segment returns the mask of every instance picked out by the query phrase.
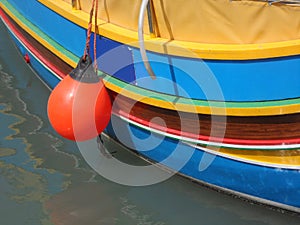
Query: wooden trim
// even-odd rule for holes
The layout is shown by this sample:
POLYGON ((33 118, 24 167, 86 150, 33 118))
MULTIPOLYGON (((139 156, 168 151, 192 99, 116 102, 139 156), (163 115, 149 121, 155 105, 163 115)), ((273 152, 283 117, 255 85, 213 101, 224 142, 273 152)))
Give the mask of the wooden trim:
POLYGON ((152 126, 157 129, 167 129, 175 131, 179 131, 178 134, 183 134, 195 139, 201 139, 206 140, 210 139, 214 141, 221 142, 225 141, 229 143, 254 145, 265 144, 293 144, 300 143, 300 114, 281 115, 275 116, 239 117, 241 116, 216 116, 201 114, 196 114, 183 112, 179 112, 145 104, 141 102, 137 102, 124 96, 118 95, 114 92, 109 92, 113 99, 118 99, 114 103, 114 110, 117 114, 121 112, 125 115, 129 115, 135 117, 140 123, 144 123, 145 125, 152 126), (157 126, 157 125, 150 122, 154 118, 160 118, 166 124, 166 128, 157 126), (211 138, 211 134, 215 135, 211 138))

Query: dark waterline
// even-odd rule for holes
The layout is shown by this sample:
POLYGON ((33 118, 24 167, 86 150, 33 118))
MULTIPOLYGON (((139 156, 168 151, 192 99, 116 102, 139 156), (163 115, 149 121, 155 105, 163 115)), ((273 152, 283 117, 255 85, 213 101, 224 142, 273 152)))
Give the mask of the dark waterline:
MULTIPOLYGON (((112 224, 123 225, 212 225, 223 224, 238 225, 242 224, 253 225, 287 225, 300 224, 300 217, 294 214, 277 212, 263 206, 256 205, 206 188, 178 176, 174 176, 165 182, 145 187, 130 187, 116 184, 105 179, 92 170, 83 159, 76 144, 58 137, 49 124, 46 111, 48 97, 50 92, 41 82, 28 67, 13 45, 2 23, 0 25, 0 140, 0 225, 7 225, 45 225, 52 224, 93 225, 99 224, 108 225, 112 224)), ((107 145, 110 151, 115 151, 118 158, 134 163, 140 163, 137 158, 113 142, 108 142, 107 145)))

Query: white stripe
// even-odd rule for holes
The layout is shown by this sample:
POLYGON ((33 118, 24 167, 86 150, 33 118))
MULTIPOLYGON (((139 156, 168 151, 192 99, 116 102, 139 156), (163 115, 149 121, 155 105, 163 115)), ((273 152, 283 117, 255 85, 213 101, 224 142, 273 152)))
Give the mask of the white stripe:
MULTIPOLYGON (((267 163, 251 160, 244 159, 239 157, 235 157, 224 153, 208 149, 197 145, 198 144, 203 144, 213 146, 223 147, 227 144, 219 143, 202 141, 171 134, 154 129, 140 124, 129 119, 123 116, 118 115, 122 120, 127 122, 131 124, 146 130, 160 135, 165 136, 183 141, 186 144, 192 147, 208 153, 226 158, 228 158, 232 160, 243 162, 266 167, 278 168, 283 169, 288 169, 299 170, 300 166, 296 166, 280 164, 271 163, 267 163)), ((229 146, 234 146, 237 148, 255 149, 257 150, 258 149, 252 146, 236 145, 231 145, 229 146), (238 147, 241 146, 243 147, 238 147)), ((278 150, 282 149, 282 146, 278 145, 279 146, 275 146, 277 148, 272 148, 273 146, 266 146, 270 149, 278 149, 278 150)), ((294 144, 293 147, 295 146, 294 144)))
POLYGON ((243 162, 249 164, 253 164, 265 167, 270 167, 274 168, 287 169, 299 170, 300 168, 300 166, 289 165, 283 164, 270 163, 257 161, 253 160, 244 159, 239 157, 235 157, 231 155, 228 155, 228 154, 216 151, 196 145, 188 143, 185 143, 188 145, 192 147, 214 155, 220 156, 226 158, 228 158, 232 160, 243 162))

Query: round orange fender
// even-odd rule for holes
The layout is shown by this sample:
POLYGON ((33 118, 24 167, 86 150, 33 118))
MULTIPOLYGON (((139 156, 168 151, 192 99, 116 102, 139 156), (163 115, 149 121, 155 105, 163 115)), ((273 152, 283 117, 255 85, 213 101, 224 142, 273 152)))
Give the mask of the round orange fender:
POLYGON ((94 138, 100 134, 105 128, 110 120, 111 112, 111 104, 110 97, 106 89, 102 80, 96 74, 92 65, 92 61, 88 55, 85 60, 82 58, 75 69, 60 82, 51 93, 48 102, 48 117, 53 128, 63 137, 71 140, 84 141, 94 138))

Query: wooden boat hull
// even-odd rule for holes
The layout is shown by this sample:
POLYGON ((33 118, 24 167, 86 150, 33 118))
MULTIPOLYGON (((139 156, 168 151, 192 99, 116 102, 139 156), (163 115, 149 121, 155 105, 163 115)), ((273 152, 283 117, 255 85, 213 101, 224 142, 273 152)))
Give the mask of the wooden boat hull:
MULTIPOLYGON (((99 56, 107 55, 101 58, 100 69, 113 76, 105 78, 106 84, 115 103, 112 120, 106 130, 107 134, 137 152, 142 156, 169 168, 189 178, 240 196, 277 207, 299 212, 300 204, 300 156, 299 149, 300 145, 299 82, 299 69, 294 69, 300 60, 299 55, 268 59, 244 61, 222 61, 206 60, 205 62, 217 77, 222 89, 222 96, 213 94, 206 96, 204 92, 199 94, 199 87, 192 81, 180 80, 182 74, 177 73, 175 80, 182 88, 166 87, 162 81, 161 86, 146 77, 145 70, 140 64, 141 60, 138 56, 138 49, 130 48, 112 39, 101 37, 98 41, 101 48, 98 52, 99 56), (118 55, 121 62, 121 70, 116 69, 109 60, 118 55), (145 152, 145 142, 150 134, 154 134, 148 144, 155 147, 145 152), (240 77, 226 80, 232 71, 239 71, 240 77), (153 122, 153 118, 161 118, 165 123, 153 122), (291 68, 288 74, 282 72, 283 68, 291 68), (207 104, 206 100, 213 100, 212 106, 207 104), (242 92, 246 87, 251 94, 242 92), (288 84, 288 88, 283 89, 282 84, 288 84), (249 82, 256 84, 248 88, 249 82), (212 110, 216 115, 209 114, 212 110), (220 101, 226 101, 223 106, 220 101), (232 87, 237 87, 233 92, 232 87), (166 160, 172 157, 172 161, 166 160)), ((0 16, 22 55, 29 54, 30 65, 45 84, 52 89, 73 67, 83 51, 82 45, 85 41, 85 30, 36 1, 24 2, 0 0, 0 16), (40 21, 38 10, 44 14, 44 21, 40 21), (55 24, 60 24, 63 29, 58 30, 55 24), (34 9, 35 13, 30 12, 34 9)), ((170 80, 172 73, 167 62, 170 56, 163 55, 149 52, 150 57, 160 63, 155 68, 161 75, 160 80, 170 80)), ((172 56, 171 60, 191 68, 194 59, 172 56)), ((115 65, 120 60, 114 60, 115 65)), ((196 72, 192 69, 191 74, 196 72)))

